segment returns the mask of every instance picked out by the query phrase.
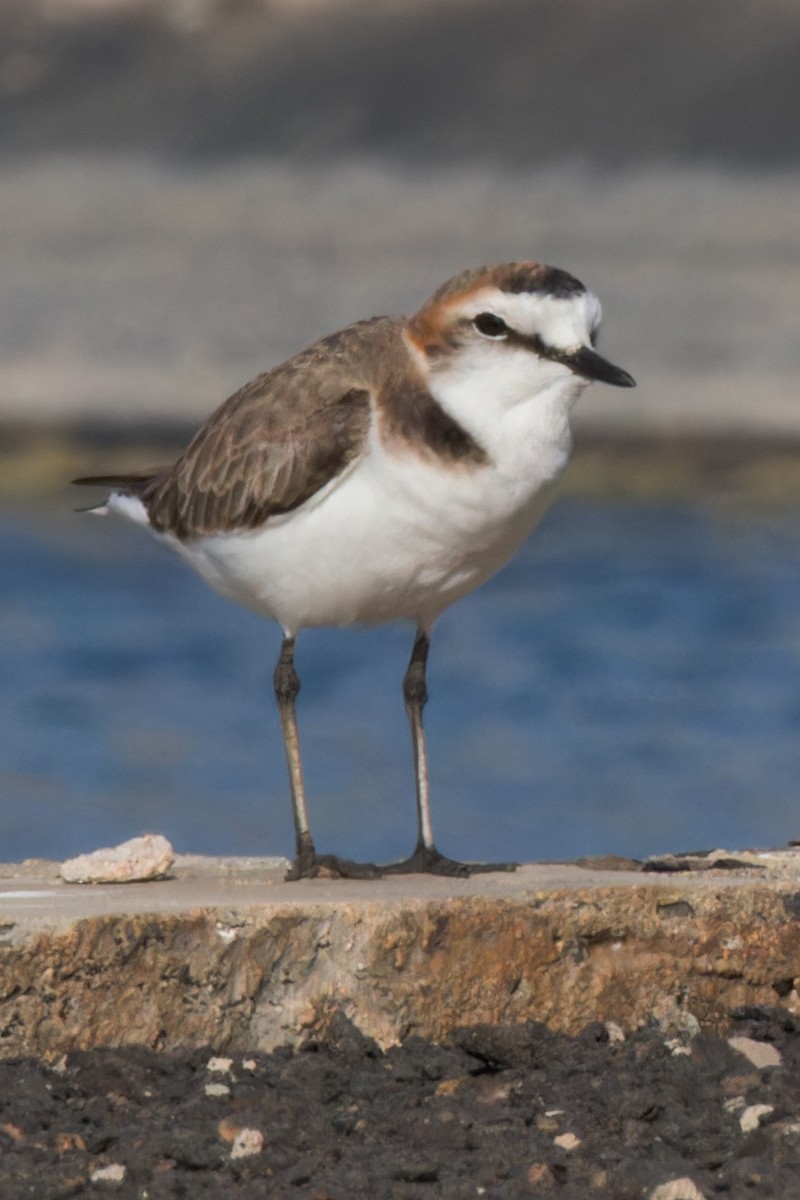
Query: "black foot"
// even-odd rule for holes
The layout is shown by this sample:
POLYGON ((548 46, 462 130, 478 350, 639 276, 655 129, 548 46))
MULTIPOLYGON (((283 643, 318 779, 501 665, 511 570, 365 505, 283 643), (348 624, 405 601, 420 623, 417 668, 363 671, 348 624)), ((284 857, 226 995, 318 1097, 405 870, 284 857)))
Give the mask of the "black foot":
POLYGON ((306 878, 334 878, 373 879, 380 878, 385 871, 373 863, 360 863, 327 854, 319 855, 313 851, 301 854, 292 864, 285 877, 288 882, 306 878))
POLYGON ((501 872, 511 872, 517 869, 518 864, 510 862, 499 863, 461 862, 442 856, 437 849, 418 845, 413 854, 405 860, 387 865, 381 868, 382 874, 427 873, 452 877, 467 877, 478 873, 501 872))

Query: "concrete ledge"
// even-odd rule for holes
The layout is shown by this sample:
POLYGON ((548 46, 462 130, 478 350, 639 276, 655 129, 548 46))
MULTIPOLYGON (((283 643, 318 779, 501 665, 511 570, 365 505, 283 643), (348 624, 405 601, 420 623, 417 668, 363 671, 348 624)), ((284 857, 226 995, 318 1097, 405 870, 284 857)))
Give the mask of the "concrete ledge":
POLYGON ((90 887, 60 883, 56 864, 37 862, 0 868, 0 1057, 30 1054, 52 1060, 73 1049, 137 1043, 169 1049, 199 1044, 222 1049, 268 1049, 310 1036, 340 1010, 384 1047, 412 1033, 440 1040, 458 1025, 538 1020, 557 1030, 575 1033, 591 1021, 615 1021, 625 1030, 654 1018, 667 1025, 696 1018, 705 1026, 721 1028, 737 1005, 770 1005, 800 1012, 800 873, 797 851, 751 867, 672 874, 586 869, 576 865, 526 865, 515 874, 452 881, 418 876, 369 882, 320 880, 285 885, 281 860, 179 858, 171 879, 159 883, 90 887))

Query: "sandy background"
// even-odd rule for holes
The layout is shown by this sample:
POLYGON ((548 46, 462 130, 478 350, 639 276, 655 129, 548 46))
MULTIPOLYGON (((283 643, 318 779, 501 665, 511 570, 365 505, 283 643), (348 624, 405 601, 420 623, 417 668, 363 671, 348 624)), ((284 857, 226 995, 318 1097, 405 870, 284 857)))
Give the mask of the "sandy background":
POLYGON ((0 13, 0 255, 0 421, 107 422, 123 429, 144 421, 196 421, 243 381, 316 337, 360 316, 413 309, 450 273, 477 262, 536 256, 570 269, 598 291, 607 314, 603 350, 641 382, 636 393, 594 388, 581 407, 583 428, 663 433, 740 432, 795 437, 800 431, 798 304, 800 297, 799 8, 786 0, 526 0, 352 3, 233 0, 51 0, 24 4, 6 0, 0 13))

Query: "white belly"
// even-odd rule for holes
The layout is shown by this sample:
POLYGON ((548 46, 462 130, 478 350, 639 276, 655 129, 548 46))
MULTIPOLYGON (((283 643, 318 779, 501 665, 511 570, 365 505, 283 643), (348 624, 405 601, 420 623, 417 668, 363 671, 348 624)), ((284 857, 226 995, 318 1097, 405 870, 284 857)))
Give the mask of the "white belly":
POLYGON ((379 446, 319 496, 293 512, 271 519, 260 531, 205 537, 181 545, 172 537, 165 538, 216 590, 259 613, 276 619, 289 635, 309 626, 380 622, 406 618, 427 629, 446 607, 481 584, 507 562, 537 522, 547 503, 548 483, 560 472, 568 453, 568 442, 532 449, 509 440, 510 452, 485 467, 453 468, 425 463, 410 451, 388 455, 379 446))

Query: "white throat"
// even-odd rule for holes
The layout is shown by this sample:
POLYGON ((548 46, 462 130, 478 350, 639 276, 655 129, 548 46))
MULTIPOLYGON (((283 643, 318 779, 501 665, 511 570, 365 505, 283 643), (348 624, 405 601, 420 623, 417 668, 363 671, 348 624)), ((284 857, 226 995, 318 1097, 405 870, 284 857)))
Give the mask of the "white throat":
POLYGON ((523 347, 478 343, 460 348, 427 372, 428 385, 437 402, 496 460, 500 449, 507 448, 509 439, 520 439, 529 453, 534 445, 539 453, 547 447, 568 453, 570 443, 569 416, 572 406, 589 383, 561 364, 540 359, 523 347))

